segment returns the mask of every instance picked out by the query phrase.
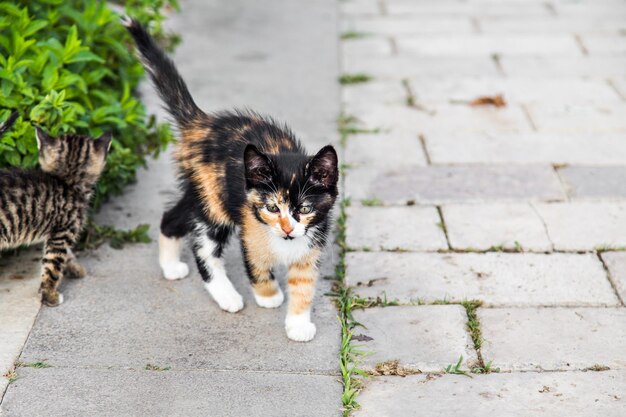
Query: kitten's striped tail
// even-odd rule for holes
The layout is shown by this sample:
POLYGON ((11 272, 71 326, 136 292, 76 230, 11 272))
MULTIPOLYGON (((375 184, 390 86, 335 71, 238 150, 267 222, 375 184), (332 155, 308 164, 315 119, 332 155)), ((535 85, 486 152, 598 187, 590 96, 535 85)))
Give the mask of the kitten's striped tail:
POLYGON ((144 27, 134 19, 124 16, 121 23, 126 27, 134 39, 137 46, 140 59, 153 82, 168 111, 175 119, 181 129, 191 125, 196 119, 204 114, 195 103, 185 83, 176 68, 173 62, 157 44, 144 27))
POLYGON ((4 123, 0 124, 0 136, 4 135, 13 125, 18 117, 19 117, 19 113, 16 111, 10 115, 4 123))

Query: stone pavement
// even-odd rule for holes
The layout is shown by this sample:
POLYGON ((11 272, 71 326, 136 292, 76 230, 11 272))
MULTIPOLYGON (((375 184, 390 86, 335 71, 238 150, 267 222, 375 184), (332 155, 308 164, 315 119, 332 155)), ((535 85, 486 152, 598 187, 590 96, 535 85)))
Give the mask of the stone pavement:
POLYGON ((369 82, 342 85, 343 118, 350 128, 346 140, 345 194, 352 199, 347 214, 346 280, 368 308, 354 311, 359 346, 372 354, 363 359, 362 367, 378 375, 366 379, 355 416, 617 416, 626 414, 626 140, 626 3, 618 0, 439 0, 341 0, 342 74, 370 76, 369 82), (502 107, 469 105, 476 98, 501 94, 507 104, 502 107), (461 371, 472 376, 444 373, 445 366, 456 363, 463 356, 461 371), (397 359, 399 367, 384 366, 397 359))
MULTIPOLYGON (((256 307, 243 268, 238 242, 231 242, 226 257, 227 270, 247 304, 240 314, 223 313, 210 298, 193 266, 190 278, 176 283, 163 280, 157 264, 158 224, 164 207, 176 193, 172 160, 168 152, 139 174, 138 182, 122 196, 108 203, 99 215, 99 222, 124 228, 150 222, 151 245, 132 245, 121 251, 106 247, 80 256, 90 274, 83 280, 64 283, 65 304, 58 308, 42 308, 30 332, 39 304, 37 300, 37 250, 18 259, 4 259, 0 279, 0 362, 3 374, 17 358, 26 365, 17 368, 18 379, 6 387, 6 377, 0 387, 4 416, 325 416, 341 415, 341 387, 338 358, 340 331, 334 303, 325 295, 332 281, 320 279, 313 317, 318 329, 316 338, 307 344, 288 341, 284 333, 284 307, 274 311, 256 307), (37 370, 27 365, 40 361, 52 367, 37 370)), ((209 111, 244 105, 289 122, 311 152, 324 145, 337 142, 335 119, 339 112, 337 6, 333 0, 317 0, 299 4, 284 0, 256 1, 181 0, 182 14, 172 16, 167 25, 185 39, 174 56, 199 105, 209 111)), ((148 84, 142 90, 151 110, 160 113, 160 103, 148 84)), ((330 249, 321 275, 333 275, 336 257, 330 249)))

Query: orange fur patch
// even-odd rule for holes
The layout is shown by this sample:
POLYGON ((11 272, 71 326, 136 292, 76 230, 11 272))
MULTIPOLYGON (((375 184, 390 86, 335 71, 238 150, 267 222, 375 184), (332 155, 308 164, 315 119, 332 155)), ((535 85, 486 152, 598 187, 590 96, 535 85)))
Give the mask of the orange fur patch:
POLYGON ((273 280, 263 280, 253 284, 253 289, 255 293, 259 296, 266 297, 270 297, 276 295, 278 292, 278 284, 273 280))

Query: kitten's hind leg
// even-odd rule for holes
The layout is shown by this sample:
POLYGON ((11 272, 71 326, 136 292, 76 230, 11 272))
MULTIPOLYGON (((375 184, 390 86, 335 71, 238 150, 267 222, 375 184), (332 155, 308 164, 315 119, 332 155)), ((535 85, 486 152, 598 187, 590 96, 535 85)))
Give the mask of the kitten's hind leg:
POLYGON ((192 246, 198 269, 204 282, 207 290, 222 309, 229 312, 236 312, 242 309, 244 305, 242 296, 236 290, 227 276, 224 264, 221 258, 224 246, 233 229, 228 226, 218 226, 209 224, 203 221, 198 220, 193 231, 193 244, 192 246))
POLYGON ((79 264, 74 253, 70 250, 68 250, 68 254, 67 261, 64 273, 64 277, 72 279, 78 279, 82 278, 86 275, 86 271, 83 266, 79 264))
POLYGON ((59 306, 63 301, 63 296, 57 289, 62 279, 68 256, 68 252, 73 243, 69 241, 68 233, 64 231, 65 232, 53 234, 45 243, 44 252, 44 256, 42 260, 42 282, 40 288, 43 303, 49 306, 59 306))
POLYGON ((162 269, 164 278, 170 280, 175 280, 185 278, 189 273, 189 269, 188 265, 180 260, 182 248, 183 238, 189 230, 189 211, 188 202, 183 197, 176 205, 164 213, 161 223, 161 232, 159 240, 159 263, 162 269))

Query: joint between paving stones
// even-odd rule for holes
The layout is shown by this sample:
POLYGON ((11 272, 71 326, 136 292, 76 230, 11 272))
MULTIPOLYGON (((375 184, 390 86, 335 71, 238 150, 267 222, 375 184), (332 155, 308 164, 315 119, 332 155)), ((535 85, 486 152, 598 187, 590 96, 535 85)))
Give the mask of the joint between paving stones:
POLYGON ((446 225, 441 206, 436 206, 437 211, 440 219, 440 226, 444 234, 448 248, 448 250, 452 250, 452 248, 448 234, 447 226, 446 225))
POLYGON ((625 301, 618 290, 615 280, 613 278, 609 268, 602 256, 603 251, 597 251, 596 253, 598 258, 602 265, 605 272, 607 278, 612 288, 615 295, 619 301, 622 307, 625 307, 626 305, 625 301))
POLYGON ((612 79, 608 78, 606 81, 608 85, 619 97, 622 101, 626 101, 626 96, 618 87, 612 79))

